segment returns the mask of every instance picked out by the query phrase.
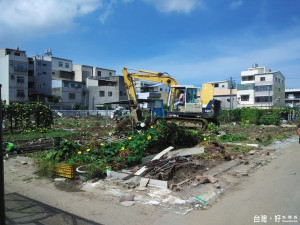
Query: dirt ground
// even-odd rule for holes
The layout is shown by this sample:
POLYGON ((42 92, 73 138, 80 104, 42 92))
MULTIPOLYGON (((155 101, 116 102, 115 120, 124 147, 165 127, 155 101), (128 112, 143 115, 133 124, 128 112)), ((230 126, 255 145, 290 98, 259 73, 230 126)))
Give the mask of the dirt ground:
POLYGON ((52 179, 43 179, 34 174, 35 169, 32 159, 19 157, 10 159, 5 162, 5 193, 17 192, 55 207, 63 209, 67 211, 91 220, 105 224, 140 224, 140 220, 145 224, 153 224, 160 218, 164 218, 167 213, 170 217, 170 221, 174 221, 171 217, 178 218, 174 215, 183 215, 200 209, 198 202, 187 202, 192 196, 197 196, 208 201, 208 209, 217 202, 219 201, 220 197, 233 187, 235 187, 238 183, 247 181, 253 170, 268 164, 281 153, 275 149, 281 149, 296 141, 296 138, 256 151, 253 155, 248 155, 244 161, 235 165, 236 160, 230 161, 213 167, 213 163, 206 172, 202 172, 202 174, 215 174, 222 188, 217 188, 212 184, 209 183, 195 187, 190 185, 184 186, 182 191, 174 192, 167 189, 149 188, 144 191, 139 191, 134 189, 130 189, 119 181, 114 179, 100 180, 93 183, 88 182, 83 184, 78 179, 61 182, 56 182, 52 179), (135 194, 134 205, 130 206, 123 206, 119 201, 120 197, 129 194, 135 194))

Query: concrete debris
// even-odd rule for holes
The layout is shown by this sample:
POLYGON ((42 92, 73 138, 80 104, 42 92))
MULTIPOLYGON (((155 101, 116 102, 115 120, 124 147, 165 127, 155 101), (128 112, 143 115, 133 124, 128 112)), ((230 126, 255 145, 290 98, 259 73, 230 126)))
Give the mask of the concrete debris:
POLYGON ((133 201, 124 201, 120 203, 124 206, 131 206, 135 204, 135 202, 133 201))
POLYGON ((208 175, 207 178, 208 179, 210 183, 215 184, 213 183, 219 182, 217 181, 219 180, 214 177, 210 175, 208 175))
POLYGON ((141 178, 141 180, 139 186, 140 187, 146 187, 150 179, 148 178, 141 178))
POLYGON ((63 182, 67 180, 67 178, 55 178, 54 181, 57 182, 63 182))
POLYGON ((198 147, 196 148, 185 148, 173 151, 168 152, 168 155, 171 156, 171 155, 178 156, 187 156, 191 155, 200 154, 204 153, 204 147, 198 147))
POLYGON ((160 205, 160 202, 153 200, 148 201, 146 204, 155 205, 160 205))
POLYGON ((222 145, 214 141, 212 142, 211 142, 210 146, 209 146, 205 148, 205 152, 209 154, 216 154, 220 153, 221 154, 225 154, 225 146, 222 145))
POLYGON ((247 153, 250 155, 254 155, 256 152, 256 150, 252 150, 247 153))
POLYGON ((128 201, 134 201, 134 199, 135 195, 131 194, 129 195, 125 195, 121 197, 119 201, 121 202, 128 201))

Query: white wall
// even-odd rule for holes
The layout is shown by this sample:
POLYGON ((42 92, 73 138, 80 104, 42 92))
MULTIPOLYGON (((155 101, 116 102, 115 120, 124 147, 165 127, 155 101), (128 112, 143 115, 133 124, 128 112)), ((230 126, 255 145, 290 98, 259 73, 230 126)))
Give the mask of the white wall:
POLYGON ((1 93, 2 100, 5 100, 8 105, 9 103, 9 68, 9 60, 8 56, 5 56, 0 58, 0 74, 1 72, 0 79, 0 84, 2 84, 2 88, 1 93))

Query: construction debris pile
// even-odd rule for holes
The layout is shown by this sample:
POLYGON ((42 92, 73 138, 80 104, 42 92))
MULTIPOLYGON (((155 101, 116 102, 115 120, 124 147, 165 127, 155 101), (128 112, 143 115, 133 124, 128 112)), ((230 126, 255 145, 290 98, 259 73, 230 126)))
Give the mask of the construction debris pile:
MULTIPOLYGON (((196 148, 182 149, 175 151, 171 151, 174 147, 169 147, 158 154, 149 158, 144 160, 144 163, 132 169, 128 170, 123 170, 123 172, 127 173, 127 176, 121 178, 124 181, 128 181, 135 177, 140 177, 144 178, 148 180, 158 180, 160 184, 163 182, 165 187, 177 191, 181 191, 182 187, 188 185, 197 186, 197 185, 209 182, 212 183, 217 183, 212 177, 203 176, 203 173, 207 171, 211 168, 223 162, 217 161, 199 160, 191 156, 199 154, 204 153, 204 147, 196 148)), ((218 147, 217 148, 223 149, 225 148, 218 147)), ((224 154, 225 151, 221 152, 224 154)))

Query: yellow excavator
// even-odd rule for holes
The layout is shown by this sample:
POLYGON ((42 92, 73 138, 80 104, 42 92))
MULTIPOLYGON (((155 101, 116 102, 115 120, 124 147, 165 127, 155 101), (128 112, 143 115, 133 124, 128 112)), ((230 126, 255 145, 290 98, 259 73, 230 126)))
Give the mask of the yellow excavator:
POLYGON ((181 124, 186 127, 201 129, 205 129, 208 123, 212 122, 219 126, 218 117, 221 111, 220 104, 220 100, 213 100, 214 90, 214 86, 211 84, 203 84, 201 88, 190 85, 179 85, 177 81, 166 73, 153 72, 144 70, 135 70, 135 73, 129 73, 127 68, 124 67, 122 71, 123 75, 129 103, 131 102, 130 107, 131 115, 138 121, 142 121, 142 114, 138 102, 134 85, 134 79, 147 80, 164 84, 170 87, 167 104, 168 108, 167 114, 165 117, 166 120, 181 124), (184 93, 184 99, 183 103, 175 107, 175 105, 181 93, 184 93))

